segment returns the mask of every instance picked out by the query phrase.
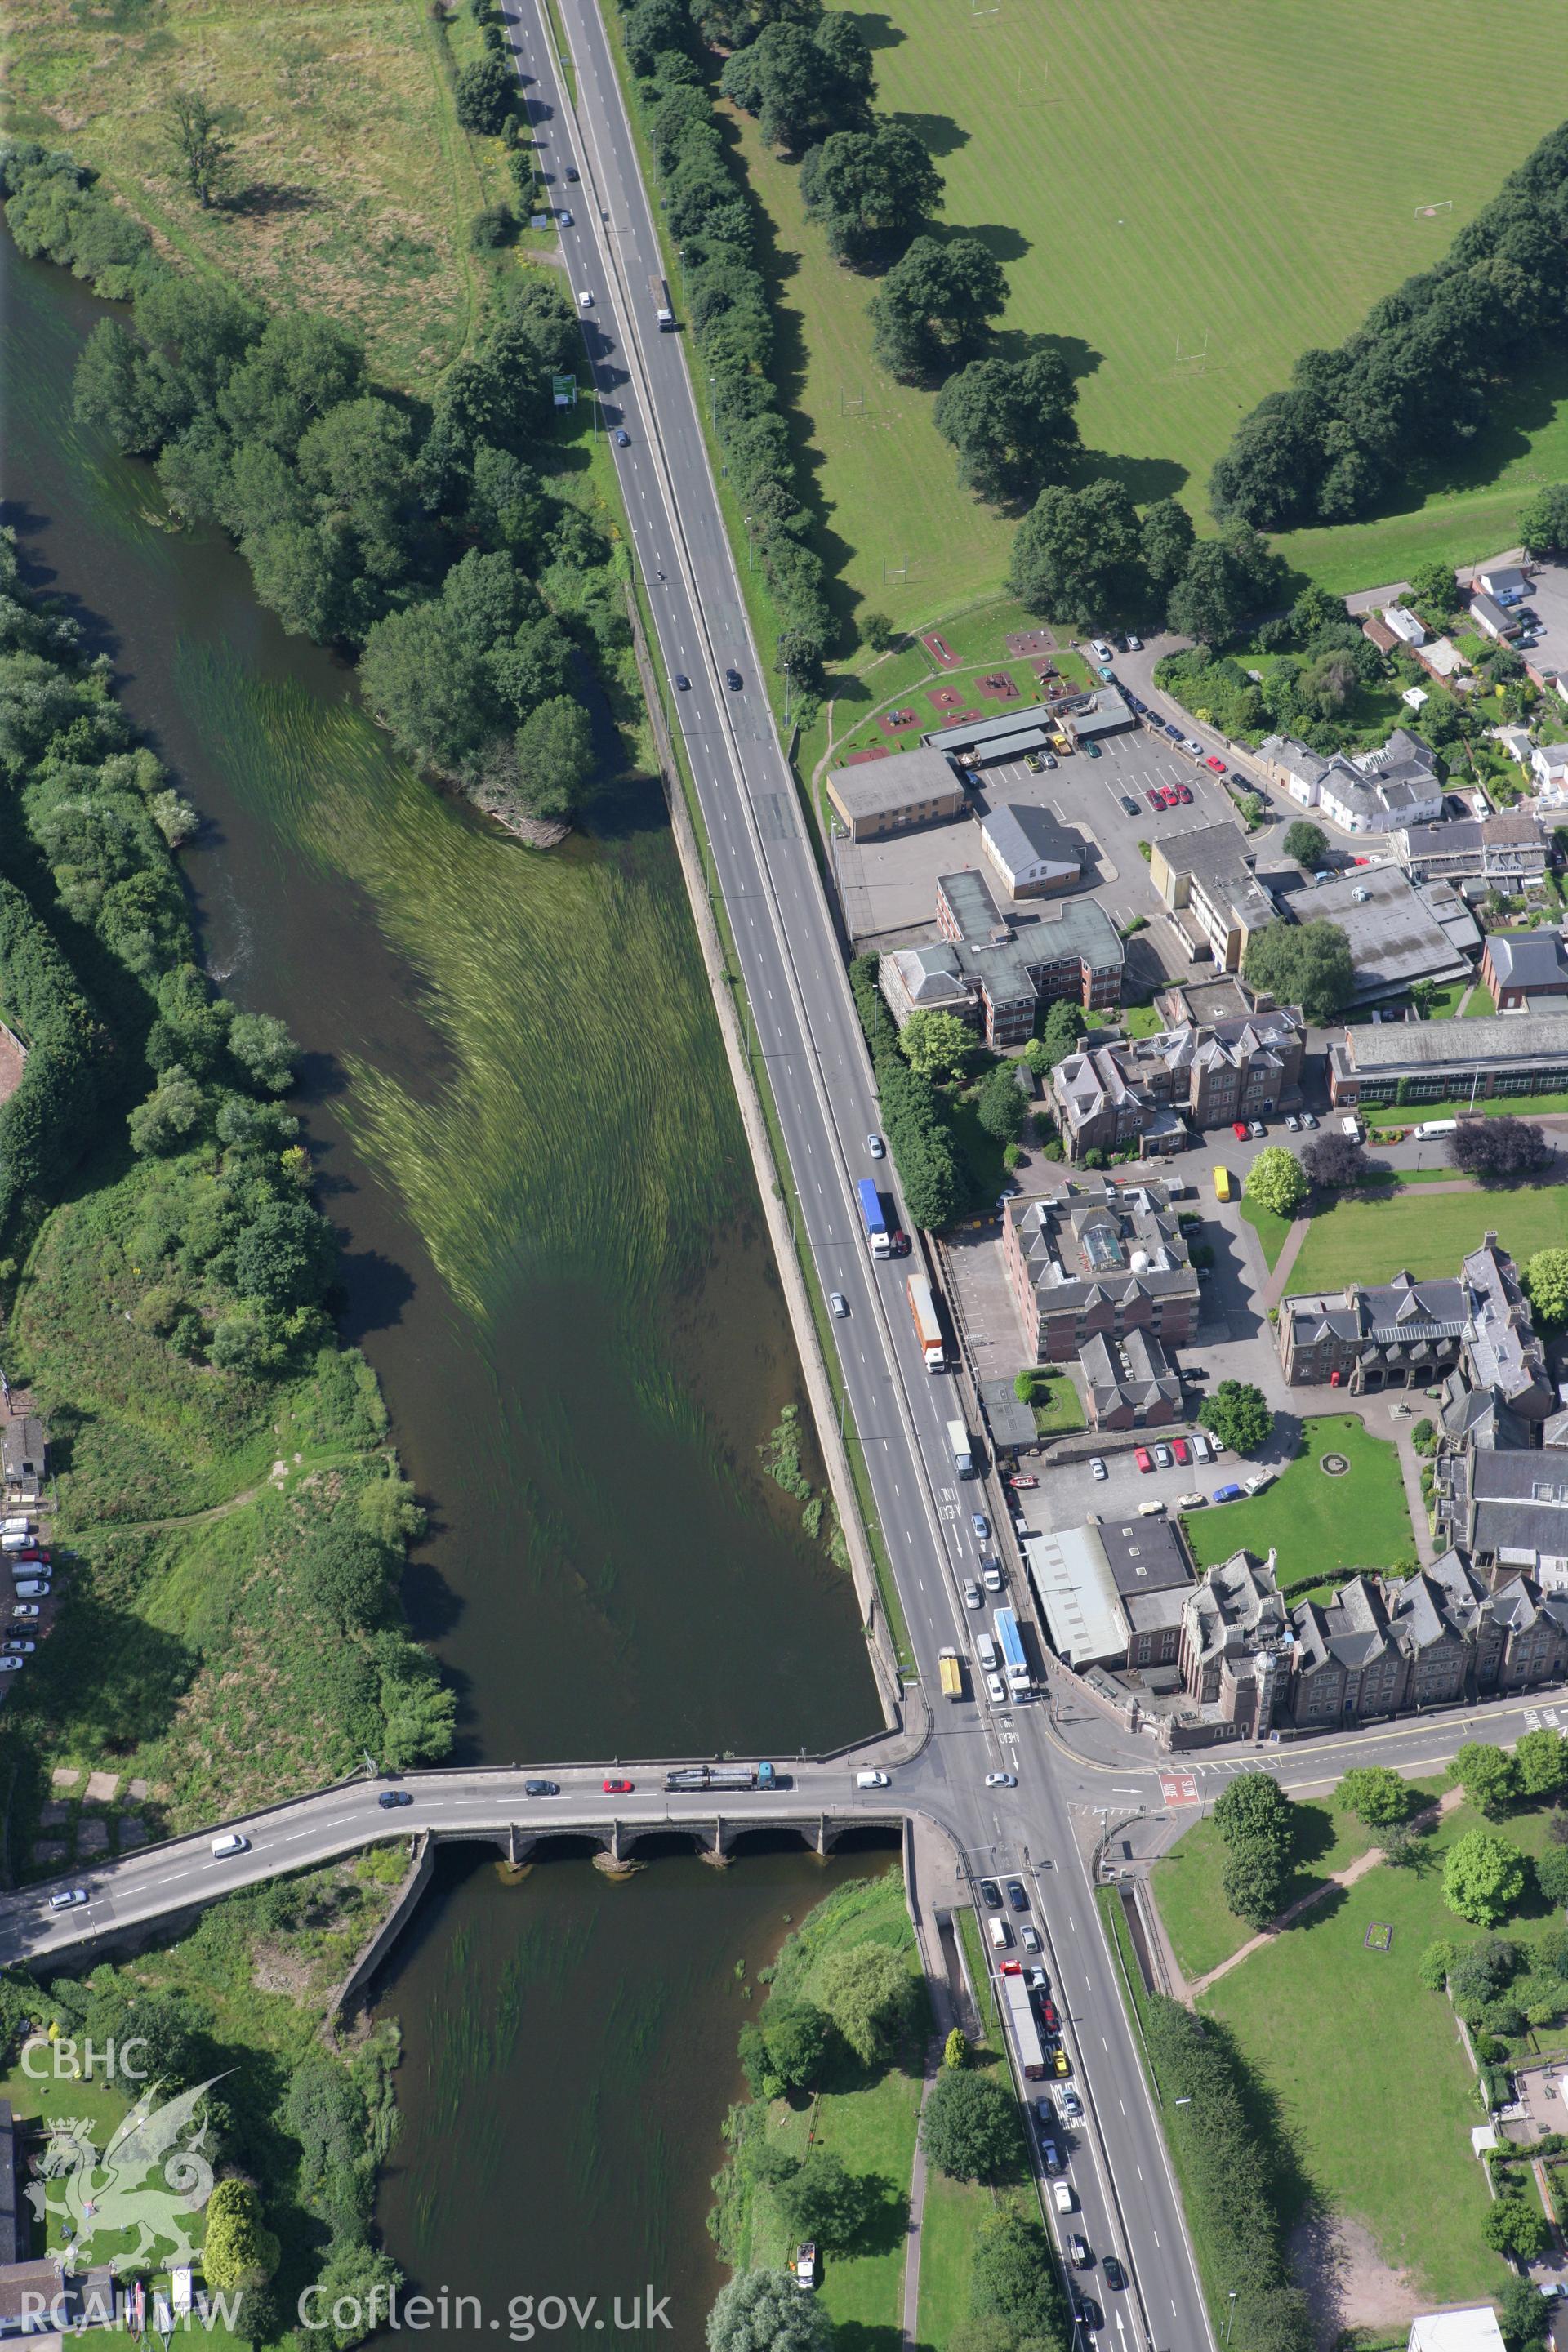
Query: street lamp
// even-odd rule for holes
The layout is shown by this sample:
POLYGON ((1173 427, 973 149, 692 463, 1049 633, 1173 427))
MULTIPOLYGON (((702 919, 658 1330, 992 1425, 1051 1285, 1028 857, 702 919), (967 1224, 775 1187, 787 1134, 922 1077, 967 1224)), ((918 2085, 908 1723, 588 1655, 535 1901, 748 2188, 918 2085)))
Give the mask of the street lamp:
POLYGON ((752 517, 748 513, 744 518, 748 537, 748 569, 750 572, 753 568, 752 517))
POLYGON ((1229 2343, 1234 2321, 1234 2307, 1237 2294, 1237 2290, 1228 2290, 1228 2307, 1226 2333, 1226 2341, 1229 2343))

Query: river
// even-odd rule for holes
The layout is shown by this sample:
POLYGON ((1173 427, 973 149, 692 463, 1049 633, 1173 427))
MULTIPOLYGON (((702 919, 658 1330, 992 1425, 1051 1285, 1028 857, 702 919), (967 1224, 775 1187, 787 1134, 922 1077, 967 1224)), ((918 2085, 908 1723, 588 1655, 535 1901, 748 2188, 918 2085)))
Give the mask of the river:
MULTIPOLYGON (((207 822, 184 859, 208 967, 237 1002, 281 1013, 304 1047, 301 1104, 325 1205, 343 1234, 347 1332, 381 1377, 405 1468, 431 1509, 431 1535, 409 1567, 407 1607, 460 1693, 459 1753, 488 1760, 832 1746, 879 1720, 848 1581, 798 1529, 798 1507, 760 1475, 756 1450, 800 1381, 658 785, 606 790, 566 848, 542 856, 500 837, 395 761, 355 703, 348 671, 257 606, 244 565, 218 535, 169 533, 152 478, 68 422, 74 358, 103 308, 63 274, 4 247, 6 509, 33 578, 70 599, 93 646, 111 654, 128 707, 207 822)), ((483 1858, 449 1853, 384 1988, 406 2032, 402 2128, 381 2216, 390 2251, 422 2285, 480 2296, 487 2327, 514 2294, 669 2295, 676 2325, 623 2339, 694 2345, 718 2276, 701 2226, 748 1984, 795 1916, 855 1865, 787 1852, 717 1871, 681 1856, 611 1885, 580 1858, 544 1864, 511 1885, 483 1858)))

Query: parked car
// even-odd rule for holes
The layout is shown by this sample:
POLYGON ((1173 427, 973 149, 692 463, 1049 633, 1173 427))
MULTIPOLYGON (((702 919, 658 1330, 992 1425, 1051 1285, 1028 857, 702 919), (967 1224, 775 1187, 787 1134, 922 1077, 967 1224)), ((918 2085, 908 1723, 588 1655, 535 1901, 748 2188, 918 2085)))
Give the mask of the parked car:
POLYGON ((1171 1468, 1173 1460, 1171 1449, 1163 1444, 1157 1444, 1153 1450, 1154 1462, 1161 1470, 1171 1468))
MULTIPOLYGON (((1097 742, 1091 740, 1081 743, 1080 747, 1089 760, 1098 760, 1102 756, 1101 748, 1097 742)), ((1106 671, 1105 676, 1109 677, 1110 673, 1106 671)))
POLYGON ((1301 1127, 1305 1129, 1316 1129, 1318 1123, 1317 1117, 1309 1110, 1303 1110, 1300 1115, 1301 1127))
POLYGON ((1016 1911, 1023 1911, 1028 1908, 1028 1899, 1026 1892, 1020 1880, 1014 1878, 1006 1881, 1006 1892, 1008 1900, 1016 1911))
POLYGON ((798 2248, 794 2267, 795 2284, 803 2291, 815 2291, 819 2282, 817 2248, 815 2242, 803 2242, 798 2248))
POLYGON ((378 1796, 378 1806, 384 1810, 393 1810, 411 1806, 414 1801, 413 1794, 405 1790, 384 1790, 378 1796))
POLYGON ((847 1318, 849 1312, 848 1305, 845 1295, 837 1291, 832 1291, 830 1295, 830 1305, 833 1315, 839 1319, 847 1318))
POLYGON ((24 1663, 22 1658, 0 1654, 0 1672, 21 1670, 24 1663))
POLYGON ((1210 755, 1205 760, 1205 763, 1207 768, 1217 775, 1222 776, 1227 772, 1226 763, 1215 756, 1210 755))
POLYGON ((982 1597, 978 1582, 973 1579, 966 1579, 963 1586, 963 1597, 966 1607, 978 1610, 982 1605, 982 1597))
POLYGON ((1105 640, 1094 637, 1090 642, 1090 649, 1098 662, 1108 663, 1113 659, 1113 649, 1105 640))
POLYGON ((1097 1481, 1104 1481, 1108 1476, 1108 1470, 1103 1458, 1096 1456, 1090 1458, 1091 1475, 1097 1481))
POLYGON ((634 1783, 628 1779, 618 1777, 605 1777, 603 1782, 603 1792, 606 1794, 625 1794, 634 1792, 634 1783))
POLYGON ((1122 793, 1120 797, 1121 808, 1125 814, 1135 818, 1141 814, 1136 801, 1130 794, 1122 793))
POLYGON ((1178 743, 1182 741, 1182 731, 1179 726, 1173 722, 1165 721, 1163 725, 1163 730, 1167 736, 1178 743))
POLYGON ((58 1890, 49 1896, 50 1910, 59 1911, 85 1905, 89 1902, 88 1892, 83 1886, 58 1890))
POLYGON ((1297 1116, 1293 1114, 1287 1114, 1284 1122, 1285 1127, 1288 1131, 1299 1131, 1300 1123, 1297 1116))
POLYGON ((1264 1471, 1250 1475, 1242 1482, 1246 1493, 1249 1496, 1257 1495, 1266 1489, 1274 1483, 1274 1475, 1272 1472, 1264 1471))
POLYGON ((1173 789, 1173 798, 1179 805, 1192 805, 1193 796, 1191 788, 1184 782, 1179 782, 1173 789))
POLYGON ((1038 755, 1039 764, 1042 768, 1047 771, 1054 771, 1058 766, 1058 761, 1055 754, 1047 751, 1038 755))
POLYGON ((979 1883, 980 1892, 984 1902, 988 1908, 1000 1910, 1003 1899, 999 1888, 994 1881, 984 1877, 979 1883))
POLYGON ((1026 770, 1034 774, 1041 772, 1041 762, 1037 754, 1031 752, 1026 755, 1025 763, 1026 770))
POLYGON ((985 1676, 985 1685, 988 1697, 993 1705, 1002 1705, 1006 1703, 1006 1691, 1001 1674, 993 1672, 985 1676))
POLYGON ((1191 1510, 1205 1507, 1207 1499, 1201 1491, 1195 1490, 1179 1496, 1176 1499, 1176 1507, 1180 1510, 1191 1510))
POLYGON ((1213 1490, 1212 1500, 1216 1503, 1226 1503, 1243 1498, 1243 1487, 1236 1482, 1229 1482, 1213 1490))
POLYGON ((1125 635, 1123 642, 1128 652, 1136 652, 1142 649, 1142 641, 1135 632, 1128 631, 1125 635))
POLYGON ((3 1646, 5 1653, 19 1655, 31 1654, 36 1651, 37 1644, 33 1640, 12 1637, 5 1640, 3 1646))
POLYGON ((1163 790, 1160 788, 1149 788, 1146 793, 1146 798, 1151 808, 1157 813, 1163 812, 1166 806, 1163 790))
POLYGON ((1232 1123, 1234 1134, 1238 1141, 1245 1142, 1247 1139, 1247 1123, 1238 1119, 1232 1123))
POLYGON ((868 1134, 866 1140, 868 1152, 874 1160, 880 1160, 886 1157, 886 1148, 883 1139, 879 1134, 868 1134))
POLYGON ((1189 1448, 1186 1440, 1181 1437, 1175 1437, 1172 1442, 1171 1449, 1176 1462, 1183 1465, 1186 1465, 1190 1459, 1189 1448))
POLYGON ((1052 2053, 1053 2073, 1058 2077, 1069 2075, 1071 2072, 1071 2061, 1064 2046, 1058 2045, 1052 2053))
POLYGON ((976 1511, 972 1514, 972 1528, 976 1538, 983 1542, 989 1539, 990 1527, 988 1519, 984 1514, 976 1511))
POLYGON ((1037 1476, 1033 1473, 1016 1472, 1008 1475, 1006 1483, 1015 1489, 1026 1490, 1037 1488, 1038 1484, 1037 1476))
POLYGON ((31 1602, 21 1602, 13 1606, 11 1614, 14 1619, 37 1619, 40 1613, 38 1604, 31 1602))
POLYGON ((18 1599, 39 1600, 48 1597, 52 1590, 51 1583, 45 1579, 31 1578, 16 1581, 15 1591, 18 1599))
POLYGON ((1134 1449, 1134 1461, 1139 1473, 1147 1474, 1153 1469, 1153 1458, 1147 1448, 1141 1446, 1134 1449))
POLYGON ((1267 1127, 1261 1120, 1254 1119, 1247 1123, 1248 1137, 1253 1139, 1261 1139, 1267 1136, 1267 1127))

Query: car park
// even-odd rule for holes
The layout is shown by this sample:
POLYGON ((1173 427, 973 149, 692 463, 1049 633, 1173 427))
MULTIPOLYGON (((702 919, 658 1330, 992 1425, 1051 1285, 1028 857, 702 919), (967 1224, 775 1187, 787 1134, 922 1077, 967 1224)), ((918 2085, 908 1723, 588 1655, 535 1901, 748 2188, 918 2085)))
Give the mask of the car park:
POLYGON ((1031 1924, 1025 1926, 1021 1931, 1021 1937, 1025 1949, 1032 1954, 1038 1954, 1043 1948, 1037 1929, 1031 1924))
POLYGON ((405 1790, 384 1790, 378 1796, 378 1806, 384 1810, 393 1810, 411 1806, 414 1801, 412 1793, 405 1790))
POLYGON ((833 1315, 841 1319, 847 1317, 849 1310, 847 1299, 842 1292, 833 1291, 830 1295, 830 1305, 833 1315))
POLYGON ((982 1541, 988 1540, 990 1533, 990 1527, 988 1519, 984 1514, 974 1511, 972 1515, 972 1528, 976 1538, 982 1541))
POLYGON ((1135 819, 1141 813, 1136 801, 1129 794, 1124 793, 1120 795, 1120 802, 1123 813, 1135 819))
POLYGON ((1215 1503, 1226 1503, 1243 1498, 1243 1488, 1238 1483, 1229 1482, 1214 1489, 1212 1498, 1215 1503))
POLYGON ((77 1886, 71 1888, 59 1890, 50 1895, 48 1904, 51 1910, 59 1911, 85 1905, 89 1900, 85 1887, 77 1886))
POLYGON ((1134 1461, 1137 1468, 1141 1474, 1148 1474, 1153 1469, 1153 1458, 1147 1448, 1140 1446, 1134 1449, 1134 1461))
POLYGON ((966 1579, 963 1586, 963 1597, 966 1607, 976 1610, 982 1606, 982 1597, 979 1586, 974 1579, 966 1579))
POLYGON ((1090 1457, 1090 1465, 1091 1475, 1096 1482, 1106 1480, 1109 1475, 1106 1464, 1102 1457, 1090 1457))
POLYGON ((984 1782, 985 1787, 1017 1787, 1017 1782, 1016 1775, 1004 1771, 986 1773, 984 1782))
POLYGON ((1218 758, 1211 755, 1205 760, 1205 766, 1218 776, 1227 773, 1226 763, 1218 758))
POLYGON ((1028 1908, 1028 1897, 1020 1880, 1014 1878, 1006 1882, 1006 1892, 1008 1899, 1014 1909, 1020 1912, 1028 1908))

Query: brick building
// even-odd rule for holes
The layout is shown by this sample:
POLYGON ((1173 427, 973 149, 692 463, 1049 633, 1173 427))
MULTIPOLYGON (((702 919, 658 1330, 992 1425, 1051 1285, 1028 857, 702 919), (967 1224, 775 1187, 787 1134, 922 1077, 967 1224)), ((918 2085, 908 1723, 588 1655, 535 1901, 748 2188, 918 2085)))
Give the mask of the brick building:
POLYGON ((1157 1336, 1167 1348, 1190 1341, 1199 1318, 1199 1285, 1174 1209, 1159 1183, 1122 1187, 1092 1180, 1074 1180, 1060 1195, 1026 1202, 1008 1200, 1004 1214, 1004 1258, 1033 1360, 1070 1361, 1095 1333, 1115 1340, 1137 1328, 1157 1336))
POLYGON ((1053 1106, 1068 1157, 1078 1161, 1089 1150, 1117 1150, 1136 1143, 1143 1158, 1186 1148, 1192 1135, 1243 1119, 1269 1117, 1300 1100, 1305 1026, 1299 1008, 1280 1008, 1199 1025, 1181 1025, 1148 1037, 1121 1040, 1068 1056, 1050 1076, 1053 1106))
POLYGON ((1093 1015, 1114 1011, 1120 1003, 1125 950, 1113 925, 1098 902, 1089 898, 1068 904, 1049 918, 1004 918, 979 870, 971 867, 938 878, 936 913, 939 942, 885 954, 879 964, 879 985, 900 1028, 917 1008, 946 1009, 976 1024, 994 1047, 1024 1043, 1035 1034, 1041 1004, 1067 997, 1093 1015))

